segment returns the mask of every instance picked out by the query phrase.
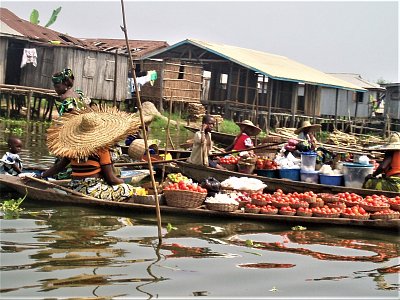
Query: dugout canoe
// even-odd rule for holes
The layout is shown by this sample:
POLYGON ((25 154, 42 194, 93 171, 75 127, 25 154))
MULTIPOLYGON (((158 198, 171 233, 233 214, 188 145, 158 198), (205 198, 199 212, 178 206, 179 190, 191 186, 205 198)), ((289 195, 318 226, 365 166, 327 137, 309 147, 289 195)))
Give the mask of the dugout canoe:
POLYGON ((384 195, 388 197, 393 197, 400 196, 400 193, 394 192, 357 188, 353 188, 342 186, 336 186, 303 182, 299 181, 294 181, 286 179, 268 178, 270 177, 259 176, 255 174, 245 174, 233 171, 217 169, 199 165, 195 165, 190 163, 179 161, 177 163, 180 168, 182 173, 188 177, 200 182, 205 178, 209 177, 213 177, 220 181, 222 181, 231 177, 247 177, 259 179, 267 185, 267 190, 271 192, 281 189, 286 193, 313 191, 315 193, 333 193, 333 194, 346 192, 359 194, 364 197, 368 195, 378 194, 379 195, 384 195))
MULTIPOLYGON (((211 131, 212 139, 216 144, 227 147, 233 143, 236 136, 232 134, 223 133, 215 131, 211 131)), ((186 129, 194 133, 200 130, 199 129, 199 128, 185 125, 187 126, 184 126, 186 129)), ((252 137, 253 143, 255 143, 255 139, 253 138, 252 137)))
MULTIPOLYGON (((208 210, 203 206, 200 208, 177 208, 164 205, 160 205, 160 210, 162 214, 166 214, 192 216, 207 218, 219 218, 242 219, 250 221, 271 222, 283 222, 294 225, 305 224, 313 224, 345 226, 356 226, 366 228, 376 228, 389 229, 398 231, 400 228, 400 219, 390 220, 359 220, 343 218, 328 218, 310 217, 294 216, 272 215, 245 213, 240 211, 232 212, 223 212, 208 210)), ((72 204, 103 208, 116 209, 120 212, 122 207, 126 213, 128 210, 135 213, 146 212, 155 214, 155 205, 149 205, 126 202, 117 202, 97 199, 89 196, 79 196, 67 192, 44 183, 35 181, 23 180, 20 177, 0 175, 0 183, 6 185, 22 196, 28 193, 27 198, 36 201, 41 201, 54 202, 62 204, 72 204)))
MULTIPOLYGON (((171 155, 173 159, 184 158, 188 158, 190 155, 191 151, 178 149, 170 149, 166 152, 170 154, 172 154, 171 155)), ((129 146, 124 145, 120 145, 121 149, 123 154, 128 154, 128 152, 129 146)), ((165 154, 165 149, 161 148, 162 149, 158 149, 158 154, 165 154)))

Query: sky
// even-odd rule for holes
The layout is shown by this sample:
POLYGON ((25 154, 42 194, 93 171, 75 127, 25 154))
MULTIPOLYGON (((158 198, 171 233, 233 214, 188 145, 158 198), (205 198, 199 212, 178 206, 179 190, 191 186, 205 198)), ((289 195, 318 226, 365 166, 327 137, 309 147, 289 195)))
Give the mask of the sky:
MULTIPOLYGON (((123 0, 129 39, 152 40, 165 41, 171 45, 190 38, 256 50, 284 56, 303 64, 327 73, 354 73, 371 82, 382 80, 389 82, 400 82, 399 73, 399 1, 171 1, 143 1, 123 0)), ((123 23, 121 0, 101 1, 35 1, 1 0, 0 5, 10 10, 20 18, 28 20, 33 9, 38 9, 40 25, 45 25, 50 17, 53 10, 61 6, 62 8, 57 20, 49 28, 79 38, 109 38, 124 39, 124 35, 120 27, 123 23)))

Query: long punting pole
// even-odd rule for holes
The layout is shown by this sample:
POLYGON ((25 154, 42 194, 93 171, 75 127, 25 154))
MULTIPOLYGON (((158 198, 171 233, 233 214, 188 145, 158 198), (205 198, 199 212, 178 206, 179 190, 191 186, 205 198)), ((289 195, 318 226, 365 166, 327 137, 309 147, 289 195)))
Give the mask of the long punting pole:
POLYGON ((157 220, 158 230, 158 234, 159 242, 162 243, 161 222, 161 217, 159 203, 158 198, 159 200, 156 183, 154 177, 153 169, 149 151, 148 143, 147 138, 147 133, 145 129, 145 125, 142 108, 140 94, 136 79, 135 68, 133 62, 129 44, 125 17, 124 2, 125 1, 121 0, 121 4, 123 20, 123 27, 121 26, 122 31, 124 32, 126 44, 129 56, 129 60, 135 87, 137 102, 137 106, 139 110, 141 122, 143 136, 146 150, 146 154, 148 158, 148 166, 150 173, 151 180, 153 188, 156 201, 155 201, 157 220))

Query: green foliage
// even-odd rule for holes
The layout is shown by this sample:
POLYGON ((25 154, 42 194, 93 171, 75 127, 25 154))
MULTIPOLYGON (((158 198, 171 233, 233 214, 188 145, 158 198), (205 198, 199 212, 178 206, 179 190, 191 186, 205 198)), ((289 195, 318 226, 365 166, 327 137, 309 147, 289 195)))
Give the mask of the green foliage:
POLYGON ((22 128, 18 127, 10 129, 4 129, 6 130, 3 132, 7 133, 13 133, 11 134, 16 135, 21 136, 24 132, 24 130, 22 128))
POLYGON ((177 230, 177 228, 173 226, 169 223, 168 223, 166 228, 167 230, 167 232, 169 232, 173 230, 177 230))
POLYGON ((33 9, 30 16, 30 22, 37 25, 40 23, 39 18, 39 12, 35 9, 33 9))
POLYGON ((230 134, 238 134, 240 130, 239 126, 233 121, 229 120, 223 120, 223 122, 218 125, 218 131, 230 134))
MULTIPOLYGON (((53 10, 52 14, 49 20, 46 24, 45 27, 48 27, 52 25, 56 20, 62 8, 63 7, 58 7, 57 9, 53 10)), ((33 9, 30 16, 30 22, 34 24, 39 25, 40 23, 38 10, 34 9, 33 9)))
POLYGON ((388 84, 392 82, 389 81, 384 80, 386 79, 381 78, 379 78, 376 83, 379 84, 388 84))
POLYGON ((57 17, 60 12, 62 8, 63 7, 59 7, 55 10, 53 10, 52 15, 50 18, 48 22, 45 26, 45 27, 49 27, 50 26, 56 21, 57 17))
POLYGON ((15 200, 13 199, 8 200, 4 200, 0 205, 0 210, 4 212, 4 218, 7 219, 14 218, 18 217, 20 212, 23 210, 20 206, 27 196, 28 194, 26 190, 26 194, 23 198, 19 198, 15 200))

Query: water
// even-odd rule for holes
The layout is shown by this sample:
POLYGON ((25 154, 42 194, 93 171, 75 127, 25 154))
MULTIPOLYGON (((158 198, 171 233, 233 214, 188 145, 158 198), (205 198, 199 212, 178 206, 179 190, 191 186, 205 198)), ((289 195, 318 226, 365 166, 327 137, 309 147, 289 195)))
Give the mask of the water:
MULTIPOLYGON (((162 215, 162 244, 159 246, 155 215, 88 207, 57 205, 53 203, 26 201, 22 204, 24 209, 18 216, 1 214, 1 299, 41 298, 88 298, 113 299, 192 298, 197 297, 210 298, 327 298, 399 298, 399 250, 400 240, 397 232, 346 227, 307 225, 306 231, 293 231, 290 225, 279 223, 221 220, 162 215), (246 246, 246 240, 254 241, 252 247, 246 246), (169 222, 174 228, 168 232, 166 228, 169 222)), ((49 156, 45 147, 43 126, 38 125, 23 132, 21 137, 25 145, 25 149, 21 156, 25 162, 38 163, 43 156, 50 164, 54 158, 49 156)), ((7 195, 2 194, 3 199, 18 198, 15 194, 7 195)), ((5 124, 1 123, 0 129, 3 133, 5 124)), ((2 153, 7 149, 1 142, 2 153)), ((8 132, 0 137, 6 140, 8 132)))

